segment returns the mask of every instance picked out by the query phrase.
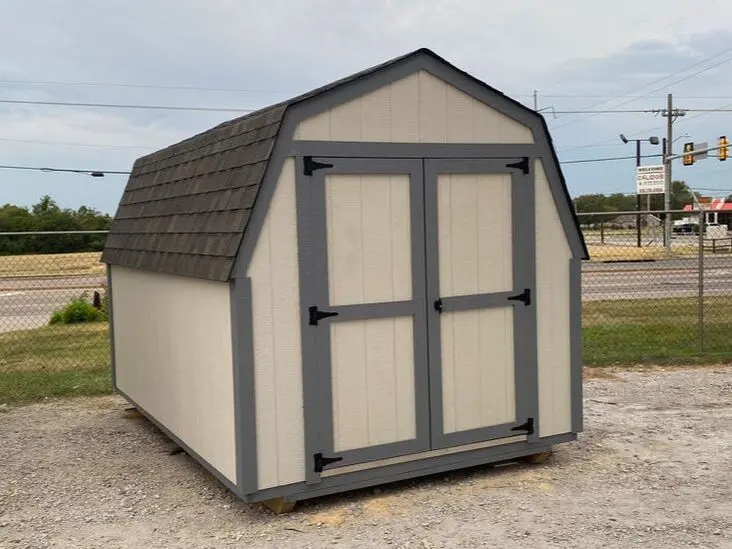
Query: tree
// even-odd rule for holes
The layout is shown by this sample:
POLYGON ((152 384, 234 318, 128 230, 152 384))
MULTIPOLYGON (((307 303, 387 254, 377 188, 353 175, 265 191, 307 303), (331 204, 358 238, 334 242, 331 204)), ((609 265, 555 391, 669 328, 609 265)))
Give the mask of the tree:
MULTIPOLYGON (((0 231, 7 232, 108 230, 111 225, 111 217, 87 206, 82 206, 77 210, 63 209, 48 194, 28 209, 10 204, 0 207, 0 231)), ((56 253, 86 251, 97 251, 102 249, 106 238, 106 234, 59 234, 57 235, 13 235, 0 239, 0 255, 42 253, 56 253)))

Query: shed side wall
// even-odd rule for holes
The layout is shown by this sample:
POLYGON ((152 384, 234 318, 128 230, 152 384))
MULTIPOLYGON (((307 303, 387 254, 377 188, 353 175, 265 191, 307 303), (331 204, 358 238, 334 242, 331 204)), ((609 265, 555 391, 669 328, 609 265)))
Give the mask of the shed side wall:
POLYGON ((246 275, 251 279, 253 340, 254 356, 258 487, 262 489, 304 481, 304 433, 301 358, 299 282, 296 214, 295 161, 291 158, 285 161, 246 275))
POLYGON ((116 384, 118 388, 232 482, 237 483, 236 470, 233 380, 229 284, 112 266, 112 291, 114 298, 114 325, 116 384))
POLYGON ((571 335, 569 281, 571 252, 541 160, 536 161, 535 201, 536 215, 536 272, 537 288, 536 297, 537 317, 539 392, 539 435, 543 437, 571 432, 571 335))
POLYGON ((531 129, 459 90, 427 71, 421 70, 409 76, 316 115, 301 122, 294 133, 296 140, 369 142, 421 143, 534 143, 531 129))

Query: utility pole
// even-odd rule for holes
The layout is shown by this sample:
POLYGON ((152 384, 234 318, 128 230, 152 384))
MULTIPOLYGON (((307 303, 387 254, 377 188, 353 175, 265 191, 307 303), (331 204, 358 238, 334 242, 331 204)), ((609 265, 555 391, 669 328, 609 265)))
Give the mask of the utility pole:
MULTIPOLYGON (((667 97, 667 132, 666 143, 667 149, 664 156, 665 172, 664 199, 664 209, 668 212, 671 208, 672 170, 672 162, 668 158, 672 156, 673 152, 673 121, 674 117, 673 106, 673 96, 670 92, 667 97)), ((664 242, 667 250, 671 252, 671 215, 667 212, 664 217, 664 242)))
POLYGON ((533 94, 534 106, 534 110, 538 112, 538 91, 534 89, 533 94))

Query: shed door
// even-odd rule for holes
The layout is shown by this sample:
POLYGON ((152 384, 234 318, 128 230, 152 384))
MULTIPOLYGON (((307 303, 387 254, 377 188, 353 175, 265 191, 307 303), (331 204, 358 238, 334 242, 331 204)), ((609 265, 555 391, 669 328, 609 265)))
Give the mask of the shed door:
MULTIPOLYGON (((535 289, 533 174, 524 174, 524 164, 503 160, 425 160, 425 183, 429 316, 431 429, 433 449, 517 435, 531 435, 537 419, 537 373, 535 308, 532 302, 535 289)), ((526 158, 525 171, 530 169, 526 158)))
POLYGON ((309 263, 313 267, 304 281, 310 301, 302 304, 307 327, 303 332, 306 347, 305 394, 306 437, 312 463, 307 468, 308 482, 317 482, 324 467, 331 468, 406 454, 429 449, 428 373, 426 337, 426 290, 424 249, 423 160, 317 158, 315 166, 307 158, 301 169, 316 168, 299 186, 301 234, 307 235, 303 269, 309 263))

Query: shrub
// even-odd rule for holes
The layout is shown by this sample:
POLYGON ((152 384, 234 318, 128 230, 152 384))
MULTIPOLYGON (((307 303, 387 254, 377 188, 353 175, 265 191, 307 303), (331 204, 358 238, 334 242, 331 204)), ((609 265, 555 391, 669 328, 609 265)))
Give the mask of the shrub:
POLYGON ((63 324, 70 324, 102 321, 106 319, 105 313, 101 310, 96 308, 86 300, 86 296, 82 296, 73 299, 63 308, 54 312, 51 317, 49 323, 50 325, 63 324))

